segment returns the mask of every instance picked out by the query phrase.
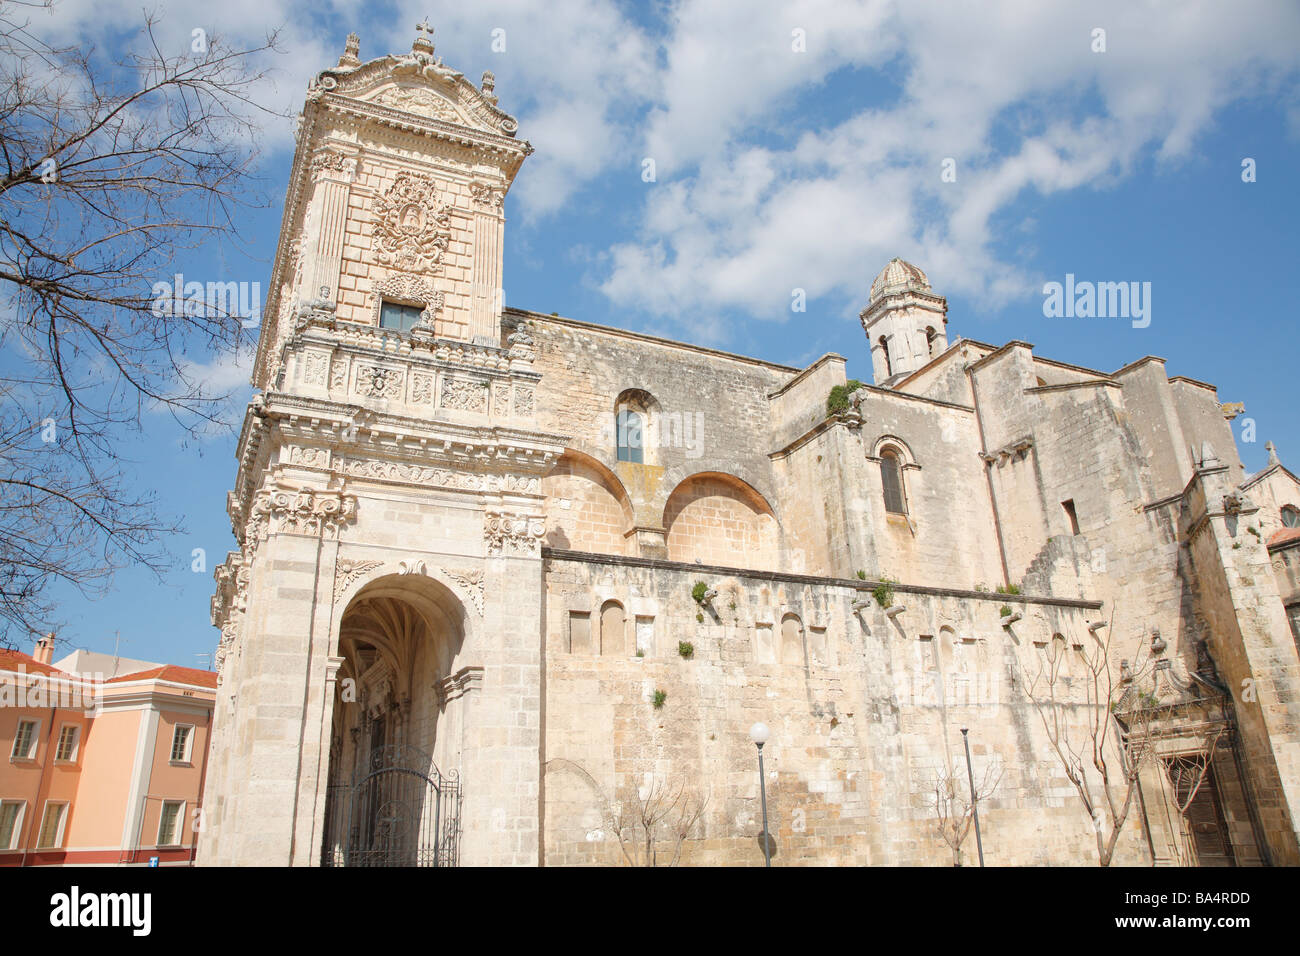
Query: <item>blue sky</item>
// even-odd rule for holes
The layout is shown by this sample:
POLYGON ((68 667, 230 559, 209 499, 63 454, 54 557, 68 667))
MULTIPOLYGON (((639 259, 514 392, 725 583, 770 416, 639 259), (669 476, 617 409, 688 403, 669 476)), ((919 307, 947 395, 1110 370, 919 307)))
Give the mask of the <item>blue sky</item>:
MULTIPOLYGON (((870 360, 857 317, 873 277, 893 254, 918 263, 949 302, 949 332, 989 342, 1029 340, 1041 355, 1111 371, 1148 353, 1167 358, 1169 372, 1216 383, 1221 401, 1243 401, 1258 441, 1237 446, 1248 471, 1262 467, 1270 438, 1292 467, 1300 463, 1294 380, 1300 164, 1300 6, 1289 3, 1106 3, 677 2, 636 5, 584 0, 563 4, 303 4, 287 0, 226 4, 215 22, 210 5, 181 0, 165 10, 163 42, 184 43, 196 25, 248 44, 269 28, 287 24, 265 101, 296 112, 311 73, 335 62, 350 29, 362 34, 362 60, 408 49, 416 21, 429 15, 439 56, 474 80, 491 68, 502 104, 536 148, 507 199, 505 284, 508 304, 659 334, 800 366, 831 350, 848 357, 850 376, 870 379, 870 360), (1137 330, 1126 320, 1045 318, 1042 286, 1069 273, 1082 280, 1151 282, 1152 324, 1137 330), (806 314, 789 312, 795 287, 809 295, 806 314), (1257 182, 1242 182, 1242 160, 1255 159, 1257 182), (956 182, 940 179, 944 159, 955 160, 956 182), (505 30, 506 50, 492 50, 493 30, 505 30), (655 182, 641 179, 646 158, 655 160, 655 182), (1095 51, 1095 28, 1105 29, 1106 51, 1095 51)), ((233 545, 224 500, 235 476, 234 431, 186 443, 158 417, 124 442, 139 488, 158 491, 163 509, 188 529, 171 542, 177 569, 161 584, 145 573, 124 570, 103 599, 59 591, 64 646, 111 651, 120 632, 122 655, 191 665, 217 641, 207 617, 213 569, 233 545), (190 571, 196 547, 205 550, 202 572, 190 571)), ((292 147, 288 123, 266 129, 261 170, 276 204, 247 221, 254 258, 214 249, 175 264, 195 279, 268 281, 292 147)), ((131 2, 62 3, 44 26, 70 42, 97 41, 110 53, 130 42, 114 31, 140 14, 131 2)), ((247 357, 193 356, 197 372, 236 392, 235 425, 247 398, 247 357)))

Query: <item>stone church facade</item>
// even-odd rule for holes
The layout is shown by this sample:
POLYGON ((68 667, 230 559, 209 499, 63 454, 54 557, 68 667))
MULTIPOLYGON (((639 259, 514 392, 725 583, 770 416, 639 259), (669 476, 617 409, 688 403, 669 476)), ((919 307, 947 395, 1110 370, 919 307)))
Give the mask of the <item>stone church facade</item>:
POLYGON ((477 86, 441 62, 424 27, 409 53, 362 62, 354 35, 337 65, 314 79, 303 111, 248 410, 228 509, 239 546, 217 572, 218 696, 199 861, 207 864, 352 865, 358 862, 544 865, 620 863, 619 828, 658 792, 697 808, 669 847, 684 863, 762 865, 761 808, 752 723, 768 724, 766 791, 775 864, 952 864, 937 828, 936 786, 967 779, 962 732, 968 731, 976 777, 992 782, 979 807, 983 849, 990 864, 1096 864, 1095 828, 1052 746, 1051 718, 1079 729, 1098 704, 1080 661, 1103 645, 1116 714, 1146 713, 1122 746, 1145 754, 1115 860, 1135 864, 1300 864, 1299 480, 1276 459, 1252 477, 1239 464, 1230 423, 1241 407, 1220 403, 1212 384, 1169 374, 1156 356, 1108 373, 1042 357, 1025 341, 993 346, 949 334, 946 301, 917 266, 893 259, 873 281, 861 315, 876 384, 851 383, 839 354, 800 369, 503 304, 504 196, 532 149, 497 102, 490 73, 477 86), (1037 678, 1048 660, 1063 675, 1046 710, 1037 678), (411 800, 376 775, 395 769, 420 783, 411 800))

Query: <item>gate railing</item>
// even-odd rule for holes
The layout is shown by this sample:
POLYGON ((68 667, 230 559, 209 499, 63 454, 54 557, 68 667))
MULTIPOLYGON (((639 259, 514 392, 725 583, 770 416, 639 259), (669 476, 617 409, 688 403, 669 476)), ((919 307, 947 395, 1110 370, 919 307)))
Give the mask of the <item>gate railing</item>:
POLYGON ((457 773, 442 774, 427 753, 407 745, 386 745, 373 749, 364 764, 355 772, 351 782, 330 786, 326 792, 326 823, 321 860, 322 866, 373 867, 408 866, 456 866, 458 862, 460 827, 460 784, 457 773))

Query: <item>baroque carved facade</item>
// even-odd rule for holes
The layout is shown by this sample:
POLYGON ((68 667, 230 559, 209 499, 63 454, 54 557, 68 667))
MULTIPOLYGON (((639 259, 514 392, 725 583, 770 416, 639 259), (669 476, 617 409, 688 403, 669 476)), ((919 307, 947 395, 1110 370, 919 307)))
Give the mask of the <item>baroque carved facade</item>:
POLYGON ((437 789, 436 855, 384 856, 385 861, 502 864, 616 863, 620 814, 659 781, 708 799, 687 840, 686 862, 760 864, 759 796, 748 726, 770 724, 768 798, 778 863, 951 863, 926 796, 963 771, 960 727, 999 782, 980 808, 986 856, 1000 864, 1095 863, 1094 829, 1053 749, 1033 693, 1045 660, 1060 668, 1059 711, 1077 729, 1091 705, 1080 661, 1109 633, 1129 756, 1143 754, 1140 807, 1127 818, 1116 859, 1136 863, 1300 863, 1300 695, 1295 623, 1300 617, 1300 484, 1276 457, 1256 476, 1242 472, 1229 423, 1238 412, 1202 381, 1172 376, 1151 356, 1109 373, 1038 357, 1030 344, 949 339, 946 302, 919 267, 894 259, 874 279, 862 313, 876 384, 847 391, 846 359, 832 354, 800 369, 502 305, 503 198, 531 149, 498 104, 491 73, 477 87, 440 61, 424 28, 409 53, 363 62, 356 37, 307 93, 254 377, 228 509, 239 546, 216 573, 219 689, 199 862, 313 865, 354 861, 398 842, 399 815, 357 815, 393 753, 437 789), (404 327, 383 327, 386 303, 418 316, 404 327))

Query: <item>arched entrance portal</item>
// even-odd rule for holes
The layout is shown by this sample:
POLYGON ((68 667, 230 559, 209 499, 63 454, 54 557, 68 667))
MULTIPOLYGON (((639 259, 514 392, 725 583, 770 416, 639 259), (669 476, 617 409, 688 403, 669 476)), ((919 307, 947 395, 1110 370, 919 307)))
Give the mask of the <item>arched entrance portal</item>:
POLYGON ((324 866, 456 866, 460 840, 459 736, 462 717, 443 691, 464 640, 464 608, 450 590, 428 576, 399 574, 373 580, 354 596, 341 617, 330 751, 330 770, 322 860, 324 866))

